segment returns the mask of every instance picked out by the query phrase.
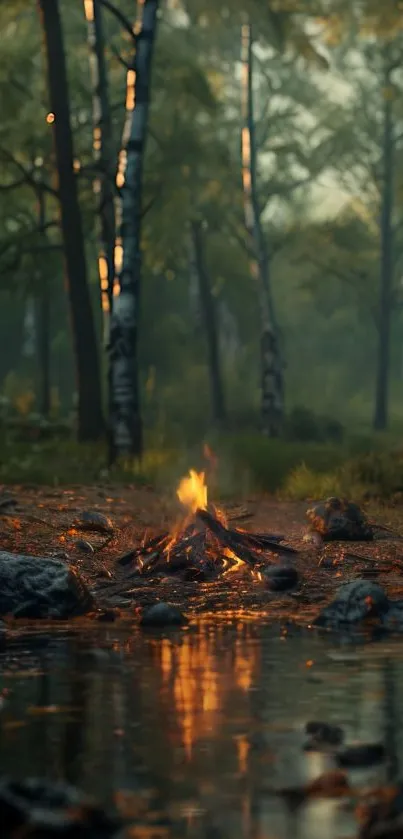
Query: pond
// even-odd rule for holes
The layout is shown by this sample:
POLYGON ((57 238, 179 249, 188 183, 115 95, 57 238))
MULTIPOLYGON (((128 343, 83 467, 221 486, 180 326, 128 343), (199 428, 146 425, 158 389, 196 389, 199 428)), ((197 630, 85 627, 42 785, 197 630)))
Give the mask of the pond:
POLYGON ((95 795, 105 804, 117 799, 143 816, 144 830, 138 837, 193 837, 203 839, 340 839, 356 835, 357 828, 352 808, 345 799, 310 801, 295 810, 272 791, 281 787, 305 784, 333 766, 327 754, 304 751, 306 721, 317 719, 344 726, 348 741, 385 742, 390 760, 376 768, 351 772, 352 785, 378 784, 398 777, 403 754, 403 711, 396 700, 403 690, 403 645, 391 641, 359 646, 352 644, 336 645, 311 633, 293 634, 236 616, 225 622, 198 622, 183 630, 161 634, 122 631, 114 626, 86 633, 76 630, 30 633, 12 638, 2 653, 0 686, 3 696, 0 718, 0 764, 15 778, 33 775, 66 780, 95 795))

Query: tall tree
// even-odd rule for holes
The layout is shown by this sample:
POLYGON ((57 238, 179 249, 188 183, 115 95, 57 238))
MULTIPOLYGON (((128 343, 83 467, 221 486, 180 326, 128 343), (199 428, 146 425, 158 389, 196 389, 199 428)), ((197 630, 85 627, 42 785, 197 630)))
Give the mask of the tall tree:
POLYGON ((388 423, 388 405, 389 399, 391 322, 393 274, 394 257, 393 252, 393 232, 392 215, 394 203, 394 160, 395 146, 393 116, 393 108, 394 90, 391 77, 392 68, 389 51, 385 47, 384 54, 383 83, 383 133, 381 154, 382 178, 381 212, 380 221, 380 250, 379 305, 378 350, 374 418, 374 429, 379 430, 385 430, 388 423))
POLYGON ((88 283, 83 230, 74 165, 74 158, 71 125, 69 95, 62 26, 58 0, 37 0, 42 22, 46 54, 49 97, 53 126, 61 220, 71 317, 75 352, 78 399, 78 437, 81 442, 99 439, 104 430, 102 404, 101 384, 95 327, 88 283))
POLYGON ((256 278, 259 301, 261 340, 261 408, 262 430, 268 437, 275 437, 280 434, 284 417, 284 392, 283 373, 270 280, 270 266, 268 249, 261 221, 261 210, 258 192, 257 155, 253 95, 253 38, 252 23, 242 25, 242 116, 241 139, 242 173, 245 213, 245 224, 253 246, 254 256, 251 266, 252 275, 256 278))
POLYGON ((113 159, 112 126, 106 58, 102 6, 99 0, 84 0, 84 7, 87 24, 93 111, 93 153, 96 170, 94 182, 94 192, 99 200, 100 246, 98 265, 102 308, 104 319, 104 336, 106 343, 109 339, 109 320, 113 293, 114 271, 114 253, 116 232, 115 225, 115 192, 114 185, 115 167, 113 159))
POLYGON ((207 345, 208 365, 213 422, 218 426, 222 426, 226 418, 226 411, 219 348, 219 343, 217 323, 217 316, 206 259, 204 242, 203 219, 197 218, 192 221, 190 226, 191 238, 191 260, 194 273, 196 278, 203 319, 207 345))
POLYGON ((110 459, 112 463, 119 456, 141 457, 143 446, 142 424, 140 402, 138 344, 142 259, 141 248, 143 181, 144 156, 147 137, 153 48, 156 34, 159 0, 145 0, 141 5, 142 15, 137 28, 136 45, 127 74, 126 107, 126 119, 122 140, 117 178, 117 184, 120 190, 120 212, 117 218, 117 234, 115 246, 115 269, 117 276, 116 293, 113 298, 109 346, 110 358, 110 459))
MULTIPOLYGON (((49 417, 51 405, 51 380, 50 357, 51 322, 50 313, 50 295, 49 278, 45 271, 41 277, 38 264, 37 272, 39 281, 36 296, 36 334, 38 369, 39 391, 38 405, 40 414, 45 418, 49 417)), ((46 248, 47 240, 46 217, 46 196, 44 190, 38 187, 37 195, 38 207, 38 230, 43 240, 43 247, 46 248)))

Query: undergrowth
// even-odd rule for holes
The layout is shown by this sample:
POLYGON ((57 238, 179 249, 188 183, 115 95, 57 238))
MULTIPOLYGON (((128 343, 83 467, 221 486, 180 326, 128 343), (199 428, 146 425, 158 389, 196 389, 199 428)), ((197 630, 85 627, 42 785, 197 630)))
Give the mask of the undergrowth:
POLYGON ((288 440, 269 440, 256 433, 210 435, 208 442, 216 456, 206 460, 202 446, 175 448, 156 440, 148 439, 145 455, 141 464, 124 463, 108 471, 106 464, 106 450, 104 444, 80 445, 70 439, 56 438, 33 442, 18 440, 4 434, 0 444, 0 482, 4 484, 85 485, 100 483, 150 485, 172 493, 180 477, 191 468, 204 469, 208 472, 209 496, 212 500, 222 498, 240 498, 256 493, 275 493, 290 499, 312 499, 341 494, 357 499, 403 497, 403 450, 399 449, 396 438, 383 435, 346 434, 341 442, 299 442, 288 440))

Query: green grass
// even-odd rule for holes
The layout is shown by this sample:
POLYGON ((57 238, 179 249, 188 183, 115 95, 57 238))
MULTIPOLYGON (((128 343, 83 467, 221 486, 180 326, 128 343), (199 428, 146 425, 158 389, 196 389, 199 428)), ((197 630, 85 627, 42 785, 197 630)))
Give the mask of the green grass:
MULTIPOLYGON (((394 435, 348 434, 342 442, 299 442, 284 440, 269 440, 256 433, 210 435, 208 441, 218 457, 218 467, 208 477, 211 498, 241 498, 256 492, 277 493, 281 496, 292 499, 313 499, 335 494, 342 494, 358 500, 369 497, 384 498, 403 494, 403 450, 399 450, 399 438, 394 435)), ((106 467, 106 449, 104 445, 80 445, 68 439, 56 438, 33 442, 19 441, 9 435, 3 435, 0 445, 0 482, 4 484, 88 485, 100 483, 151 485, 172 494, 180 476, 191 468, 202 469, 206 467, 202 446, 175 448, 149 440, 142 464, 125 463, 109 471, 106 467)))

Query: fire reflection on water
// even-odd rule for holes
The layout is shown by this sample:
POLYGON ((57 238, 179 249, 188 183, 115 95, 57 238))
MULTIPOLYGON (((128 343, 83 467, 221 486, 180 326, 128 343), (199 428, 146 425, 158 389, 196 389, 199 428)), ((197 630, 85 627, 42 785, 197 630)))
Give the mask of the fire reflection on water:
MULTIPOLYGON (((239 627, 240 635, 232 649, 217 644, 217 633, 212 633, 206 628, 201 628, 198 634, 185 634, 182 641, 179 645, 166 638, 157 643, 155 650, 161 672, 163 693, 170 704, 172 701, 183 747, 188 760, 192 757, 193 748, 196 742, 212 736, 222 728, 226 705, 234 692, 247 693, 257 675, 259 667, 259 647, 250 644, 248 629, 241 623, 239 627)), ((238 759, 240 772, 245 772, 248 749, 247 741, 238 740, 238 759)))

